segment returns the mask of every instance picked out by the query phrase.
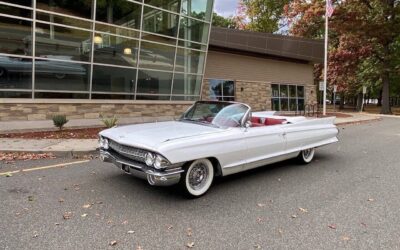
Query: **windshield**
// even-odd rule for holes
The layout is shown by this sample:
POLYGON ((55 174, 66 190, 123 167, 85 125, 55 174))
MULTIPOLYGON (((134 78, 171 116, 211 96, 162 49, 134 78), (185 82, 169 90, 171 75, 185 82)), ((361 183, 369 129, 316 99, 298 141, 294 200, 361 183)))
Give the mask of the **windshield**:
POLYGON ((202 124, 218 126, 219 127, 238 127, 241 125, 241 121, 244 115, 245 115, 249 108, 245 105, 237 103, 219 102, 198 102, 190 108, 181 118, 181 120, 194 122, 202 124))

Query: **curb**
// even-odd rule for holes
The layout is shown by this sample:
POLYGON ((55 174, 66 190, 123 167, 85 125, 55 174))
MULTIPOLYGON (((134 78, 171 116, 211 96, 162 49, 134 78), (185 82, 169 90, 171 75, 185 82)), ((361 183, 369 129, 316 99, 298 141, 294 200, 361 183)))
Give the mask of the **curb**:
POLYGON ((365 120, 353 121, 347 122, 343 122, 335 123, 336 126, 349 125, 354 125, 366 123, 378 121, 380 121, 383 119, 380 117, 378 118, 371 119, 365 120))
POLYGON ((64 158, 71 159, 80 158, 89 155, 95 155, 99 154, 99 149, 97 148, 93 150, 72 150, 62 151, 42 150, 0 150, 0 153, 25 153, 42 154, 47 153, 52 154, 57 157, 60 158, 64 158))

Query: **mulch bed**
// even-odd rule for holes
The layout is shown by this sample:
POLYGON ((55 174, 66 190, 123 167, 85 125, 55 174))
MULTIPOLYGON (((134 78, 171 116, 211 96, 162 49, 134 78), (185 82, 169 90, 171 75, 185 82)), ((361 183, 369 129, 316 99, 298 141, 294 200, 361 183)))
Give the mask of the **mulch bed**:
POLYGON ((83 129, 67 129, 60 131, 42 131, 28 132, 14 133, 10 133, 0 134, 0 138, 8 138, 41 139, 97 139, 99 132, 106 128, 85 128, 83 129))
POLYGON ((326 116, 336 116, 338 118, 348 118, 353 116, 348 114, 337 112, 328 112, 327 111, 326 116))

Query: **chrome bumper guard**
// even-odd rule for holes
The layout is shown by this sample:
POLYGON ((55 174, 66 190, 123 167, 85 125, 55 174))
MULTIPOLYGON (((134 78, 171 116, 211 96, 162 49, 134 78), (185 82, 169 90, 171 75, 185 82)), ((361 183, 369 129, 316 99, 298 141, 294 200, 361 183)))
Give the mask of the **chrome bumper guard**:
POLYGON ((181 168, 167 169, 169 170, 161 171, 157 170, 148 166, 117 155, 108 151, 100 150, 100 157, 101 161, 105 162, 112 163, 122 170, 126 173, 139 178, 143 179, 147 179, 150 185, 159 186, 168 186, 176 184, 180 181, 181 173, 185 171, 181 168))

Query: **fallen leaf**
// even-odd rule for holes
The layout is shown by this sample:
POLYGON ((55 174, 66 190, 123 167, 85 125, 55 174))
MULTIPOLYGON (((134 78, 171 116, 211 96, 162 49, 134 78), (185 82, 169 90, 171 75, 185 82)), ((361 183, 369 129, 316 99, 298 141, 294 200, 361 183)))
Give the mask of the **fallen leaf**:
POLYGON ((136 248, 136 250, 143 250, 143 249, 139 244, 136 248))
POLYGON ((301 207, 299 207, 299 210, 304 213, 308 213, 308 210, 301 207))
POLYGON ((108 244, 111 246, 115 246, 117 243, 117 241, 113 240, 115 241, 112 241, 108 244))
POLYGON ((375 200, 372 198, 370 198, 366 201, 370 201, 370 202, 375 200))
POLYGON ((257 249, 261 249, 261 246, 258 244, 257 244, 253 246, 255 247, 253 248, 257 249))
POLYGON ((82 208, 85 208, 86 209, 91 207, 91 204, 86 204, 82 206, 84 207, 82 208))
POLYGON ((71 219, 73 214, 71 213, 73 212, 65 212, 63 215, 63 219, 66 220, 71 219))
POLYGON ((103 204, 103 202, 101 201, 96 201, 96 204, 103 204))
POLYGON ((38 236, 38 234, 36 232, 33 236, 33 238, 37 238, 38 236))
POLYGON ((295 215, 290 216, 293 218, 297 218, 297 215, 293 214, 295 215))
POLYGON ((85 216, 86 218, 88 214, 85 213, 80 216, 84 218, 85 216))
POLYGON ((34 197, 32 196, 28 196, 28 201, 34 201, 34 197))
POLYGON ((264 221, 264 218, 260 217, 258 217, 257 220, 258 223, 260 223, 264 221))
POLYGON ((134 234, 136 232, 132 230, 131 230, 126 233, 130 234, 134 234))
POLYGON ((335 224, 331 224, 327 226, 332 229, 336 229, 336 225, 335 224))
POLYGON ((172 225, 168 225, 167 228, 169 230, 173 229, 173 226, 172 225))
POLYGON ((367 227, 367 224, 363 222, 360 223, 360 224, 365 227, 367 227))
POLYGON ((128 221, 126 220, 124 221, 120 224, 124 225, 128 224, 128 221))
POLYGON ((281 178, 276 179, 280 182, 281 180, 281 178))
POLYGON ((193 248, 195 244, 194 242, 190 242, 186 244, 186 247, 189 248, 193 248))
POLYGON ((281 236, 283 234, 283 230, 282 229, 278 229, 278 232, 281 236))
POLYGON ((12 174, 11 173, 7 173, 6 172, 5 177, 12 177, 12 174))
POLYGON ((59 223, 55 223, 56 226, 57 224, 57 226, 61 224, 59 223))
POLYGON ((342 240, 345 241, 349 241, 350 239, 350 237, 345 235, 343 237, 342 235, 342 240))
POLYGON ((193 229, 189 228, 187 230, 187 236, 190 237, 192 236, 192 230, 193 229))
POLYGON ((258 203, 257 206, 260 207, 265 207, 267 205, 263 203, 258 203))

